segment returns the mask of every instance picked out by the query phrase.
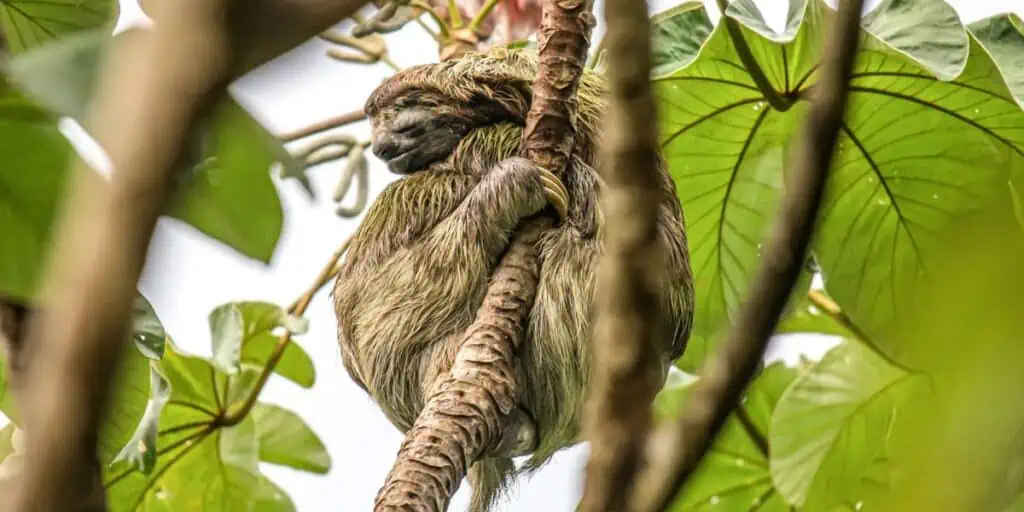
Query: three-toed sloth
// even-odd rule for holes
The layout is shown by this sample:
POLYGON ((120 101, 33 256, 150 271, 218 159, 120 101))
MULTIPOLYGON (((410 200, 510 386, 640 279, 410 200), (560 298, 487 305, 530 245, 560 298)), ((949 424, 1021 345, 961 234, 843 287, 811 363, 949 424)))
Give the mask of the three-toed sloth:
MULTIPOLYGON (((375 200, 354 236, 333 291, 343 363, 352 379, 368 392, 395 426, 406 433, 422 410, 430 387, 450 369, 457 347, 483 300, 491 277, 520 221, 543 210, 551 197, 550 176, 529 161, 516 157, 531 101, 531 90, 537 67, 536 57, 523 51, 497 49, 485 54, 470 54, 458 60, 414 67, 395 74, 372 93, 364 108, 371 121, 373 152, 403 178, 390 184, 375 200)), ((602 181, 597 172, 605 83, 599 74, 586 70, 578 88, 575 144, 562 180, 569 197, 564 221, 544 234, 539 243, 540 279, 517 369, 522 386, 519 405, 537 425, 537 445, 525 467, 535 469, 560 449, 578 441, 579 421, 591 372, 591 337, 597 264, 603 246, 598 197, 602 181)), ((659 335, 663 379, 671 362, 683 353, 691 328, 694 298, 684 221, 675 186, 663 163, 659 163, 661 191, 649 200, 660 203, 656 229, 665 254, 659 335)), ((473 510, 485 511, 516 469, 510 458, 492 457, 476 462, 468 475, 474 489, 473 510)))

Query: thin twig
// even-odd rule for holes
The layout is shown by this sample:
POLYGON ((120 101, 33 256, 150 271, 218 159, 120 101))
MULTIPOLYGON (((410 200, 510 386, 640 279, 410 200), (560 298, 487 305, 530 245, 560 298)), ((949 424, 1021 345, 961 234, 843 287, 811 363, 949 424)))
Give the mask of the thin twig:
POLYGON ((283 141, 290 142, 329 130, 342 127, 347 125, 365 120, 367 115, 361 109, 344 113, 340 115, 317 122, 306 127, 292 132, 287 132, 277 137, 283 141))
MULTIPOLYGON (((258 378, 246 397, 240 405, 231 407, 220 421, 219 424, 223 426, 233 426, 244 420, 258 401, 259 396, 282 357, 288 345, 292 339, 293 333, 287 328, 279 337, 277 342, 262 369, 258 378)), ((344 241, 340 248, 333 253, 327 264, 323 267, 311 287, 288 308, 288 312, 296 316, 304 315, 313 298, 332 278, 336 273, 337 264, 342 255, 347 251, 351 238, 344 241)))
POLYGON ((500 1, 501 0, 488 0, 471 20, 468 26, 468 29, 473 32, 477 32, 482 24, 487 18, 500 1))
POLYGON ((657 339, 661 332, 660 288, 664 280, 665 247, 659 242, 657 226, 660 204, 650 198, 660 196, 659 153, 656 107, 650 90, 649 71, 651 67, 650 26, 645 0, 606 0, 605 7, 609 92, 601 174, 607 186, 602 188, 601 208, 605 219, 604 248, 598 271, 598 290, 595 312, 593 382, 587 406, 586 429, 591 451, 586 470, 586 486, 579 510, 586 512, 618 511, 626 508, 651 423, 650 405, 664 379, 660 348, 667 340, 657 339))
POLYGON ((732 329, 721 348, 707 364, 705 373, 695 385, 691 397, 680 419, 652 438, 645 472, 637 487, 633 502, 635 511, 665 511, 706 453, 761 362, 764 351, 795 283, 803 269, 807 247, 811 238, 846 103, 848 78, 856 56, 862 0, 843 0, 829 28, 819 85, 809 107, 800 143, 795 149, 793 175, 786 192, 756 279, 732 329))

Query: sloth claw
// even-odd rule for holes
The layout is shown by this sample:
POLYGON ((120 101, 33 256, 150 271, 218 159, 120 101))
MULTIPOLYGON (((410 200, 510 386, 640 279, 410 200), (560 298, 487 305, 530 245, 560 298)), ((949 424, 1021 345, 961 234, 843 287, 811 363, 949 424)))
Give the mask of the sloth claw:
POLYGON ((553 173, 543 168, 539 168, 539 174, 543 187, 544 194, 548 201, 555 209, 559 217, 559 223, 563 222, 567 219, 568 215, 569 194, 561 180, 553 173))

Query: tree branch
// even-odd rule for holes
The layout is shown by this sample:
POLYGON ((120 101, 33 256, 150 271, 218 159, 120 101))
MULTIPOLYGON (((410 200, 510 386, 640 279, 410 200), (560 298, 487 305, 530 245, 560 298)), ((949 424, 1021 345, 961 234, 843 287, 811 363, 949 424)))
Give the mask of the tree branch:
MULTIPOLYGON (((395 463, 376 499, 375 512, 413 509, 439 512, 445 509, 471 464, 490 454, 509 450, 520 421, 530 421, 518 414, 519 384, 516 379, 518 349, 524 337, 526 321, 535 296, 539 273, 537 241, 544 230, 551 226, 550 219, 540 216, 527 221, 514 238, 492 277, 487 294, 457 353, 450 374, 436 386, 400 449, 395 463)), ((533 85, 533 97, 520 153, 539 165, 559 173, 566 167, 576 131, 573 122, 574 98, 581 74, 594 21, 588 0, 546 0, 543 5, 543 19, 539 34, 539 69, 533 85)))
POLYGON ((795 167, 758 274, 746 302, 720 351, 710 361, 703 376, 695 385, 692 396, 679 421, 653 437, 647 467, 637 487, 633 503, 637 511, 664 511, 696 468, 743 392, 762 358, 764 350, 803 266, 804 258, 812 233, 846 102, 848 77, 856 56, 862 0, 840 1, 838 14, 832 17, 832 28, 823 32, 829 35, 823 55, 821 77, 807 115, 800 144, 795 147, 795 167))
POLYGON ((24 472, 11 498, 14 512, 62 512, 82 510, 87 484, 83 478, 93 457, 113 374, 127 337, 130 309, 156 220, 169 200, 186 136, 221 95, 230 79, 308 38, 363 5, 360 0, 307 2, 288 0, 233 1, 182 0, 175 2, 157 2, 152 11, 156 26, 131 46, 116 47, 102 69, 91 131, 111 159, 115 171, 109 185, 81 179, 90 172, 79 159, 74 164, 69 202, 59 223, 44 290, 45 312, 30 319, 27 342, 34 352, 28 362, 23 415, 27 442, 24 472))
POLYGON ((602 210, 606 219, 603 254, 598 272, 594 335, 594 381, 585 418, 591 450, 586 472, 586 484, 580 510, 590 512, 626 510, 631 488, 642 458, 642 449, 651 425, 650 405, 663 381, 659 339, 660 311, 659 293, 664 273, 664 249, 658 238, 657 223, 659 203, 650 199, 660 194, 658 129, 656 110, 650 87, 650 24, 645 1, 611 0, 605 1, 607 74, 609 85, 609 101, 601 173, 607 186, 603 188, 602 210))
POLYGON ((278 138, 286 142, 290 142, 332 129, 341 127, 367 119, 366 114, 360 109, 353 111, 344 113, 340 115, 317 122, 301 129, 279 135, 278 138))

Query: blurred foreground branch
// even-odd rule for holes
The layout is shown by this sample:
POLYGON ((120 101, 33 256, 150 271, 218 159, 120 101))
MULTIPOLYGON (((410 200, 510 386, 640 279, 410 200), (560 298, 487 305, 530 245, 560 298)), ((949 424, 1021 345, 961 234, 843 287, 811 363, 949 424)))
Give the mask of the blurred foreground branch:
POLYGON ((586 512, 626 510, 632 484, 638 470, 651 421, 650 405, 662 383, 661 345, 665 342, 654 338, 661 333, 659 292, 664 280, 664 247, 659 243, 657 221, 660 203, 650 199, 661 195, 659 173, 659 147, 656 110, 650 87, 650 24, 645 0, 609 0, 605 1, 607 68, 609 95, 601 174, 607 186, 602 189, 602 209, 605 219, 604 248, 598 273, 594 335, 593 387, 590 391, 585 430, 591 449, 586 471, 586 483, 580 510, 586 512))
POLYGON ((635 511, 665 511, 706 453, 755 371, 803 266, 804 258, 814 227, 846 102, 848 76, 855 60, 863 0, 844 0, 839 2, 838 13, 833 16, 821 60, 820 80, 814 89, 800 142, 795 148, 793 172, 756 279, 732 329, 721 348, 708 363, 680 419, 652 437, 648 451, 648 464, 637 485, 633 503, 635 511))
POLYGON ((31 348, 22 402, 27 444, 24 471, 11 499, 9 510, 59 512, 82 510, 100 425, 122 346, 126 344, 131 306, 155 223, 174 191, 175 172, 182 160, 183 144, 194 126, 223 94, 225 86, 234 78, 322 31, 363 5, 361 0, 302 1, 292 0, 215 1, 185 0, 156 3, 152 11, 156 26, 132 46, 116 47, 103 68, 89 129, 107 153, 115 170, 109 185, 80 179, 90 172, 80 160, 75 161, 70 194, 57 230, 44 292, 45 311, 30 319, 26 342, 31 348))

